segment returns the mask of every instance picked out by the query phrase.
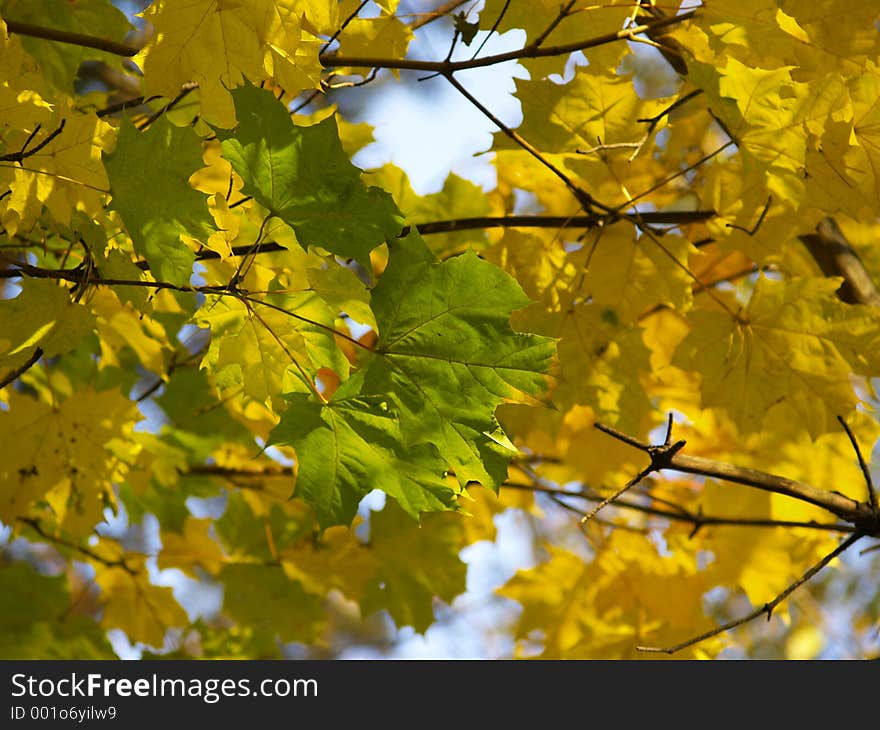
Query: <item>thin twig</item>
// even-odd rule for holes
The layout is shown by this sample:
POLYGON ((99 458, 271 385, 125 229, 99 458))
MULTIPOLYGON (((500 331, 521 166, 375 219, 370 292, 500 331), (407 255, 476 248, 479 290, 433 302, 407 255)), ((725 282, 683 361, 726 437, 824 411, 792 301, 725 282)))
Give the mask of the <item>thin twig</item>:
POLYGON ((854 434, 842 416, 836 416, 843 427, 848 437, 857 456, 858 462, 866 484, 869 504, 873 510, 877 511, 878 507, 877 503, 877 499, 869 468, 863 456, 856 438, 854 434))
POLYGON ((62 132, 66 123, 66 119, 62 118, 57 128, 53 131, 35 147, 26 149, 40 128, 40 124, 36 126, 27 139, 21 149, 17 152, 0 155, 0 161, 5 162, 14 162, 21 165, 22 161, 36 154, 46 146, 62 132))
POLYGON ((733 620, 679 644, 668 647, 650 647, 640 646, 636 647, 637 651, 649 653, 661 653, 672 654, 749 622, 762 615, 766 615, 768 620, 771 618, 773 610, 795 590, 808 581, 835 558, 844 552, 865 535, 860 532, 856 532, 847 538, 838 546, 810 568, 806 572, 772 600, 761 607, 738 619, 733 620))
POLYGON ((748 236, 753 237, 760 228, 769 210, 772 200, 772 196, 768 196, 764 206, 755 224, 750 228, 731 223, 727 223, 725 227, 739 230, 745 232, 748 236))
POLYGON ((546 167, 563 182, 585 210, 589 211, 595 207, 607 212, 613 209, 596 201, 585 191, 576 184, 560 169, 551 162, 531 144, 497 117, 464 87, 451 73, 447 72, 443 74, 449 83, 491 121, 507 136, 546 167))
POLYGON ((541 34, 530 44, 529 48, 537 50, 562 21, 568 16, 576 0, 569 0, 568 5, 561 6, 557 16, 552 20, 541 34))
POLYGON ((320 50, 319 54, 325 52, 329 47, 339 36, 344 30, 359 14, 362 9, 368 4, 369 0, 363 0, 357 7, 343 22, 333 34, 325 43, 320 50))
POLYGON ((194 83, 189 83, 184 85, 175 97, 166 104, 152 114, 136 128, 140 131, 144 131, 156 121, 160 117, 172 109, 184 99, 188 95, 199 86, 194 83))
POLYGON ((482 51, 488 41, 497 30, 504 17, 506 14, 510 4, 510 0, 505 0, 504 4, 488 33, 472 56, 472 59, 477 57, 482 51))
MULTIPOLYGON (((321 322, 303 316, 270 302, 257 299, 229 285, 207 285, 201 286, 179 285, 164 281, 132 280, 109 278, 91 275, 88 280, 89 285, 100 286, 127 286, 143 288, 164 289, 186 293, 198 293, 226 297, 233 297, 244 303, 255 317, 262 322, 261 317, 250 309, 249 304, 257 304, 283 313, 290 317, 311 325, 350 342, 359 347, 369 350, 368 346, 345 333, 321 322)), ((32 278, 41 278, 80 283, 84 275, 79 267, 73 269, 55 270, 44 269, 20 262, 15 262, 17 269, 0 271, 0 279, 5 278, 26 276, 32 278)))
MULTIPOLYGON (((635 512, 693 526, 690 537, 695 536, 705 526, 726 527, 769 528, 798 528, 847 534, 855 532, 857 528, 847 523, 825 523, 813 521, 801 521, 716 516, 690 512, 679 505, 672 505, 671 511, 621 498, 613 503, 614 508, 635 512)), ((542 493, 559 498, 575 498, 597 503, 603 499, 601 495, 585 487, 578 491, 568 491, 536 484, 507 481, 500 486, 504 488, 542 493)), ((667 500, 661 500, 650 494, 644 495, 655 502, 670 504, 667 500)), ((583 515, 583 510, 578 510, 579 514, 583 515)))
POLYGON ((37 362, 43 355, 43 349, 37 345, 32 354, 25 363, 12 371, 0 380, 0 390, 1 390, 16 380, 37 362))
POLYGON ((628 159, 630 162, 635 159, 655 129, 660 120, 667 116, 673 111, 686 103, 690 100, 703 93, 703 89, 696 89, 681 97, 656 115, 649 118, 641 118, 637 120, 640 123, 648 123, 648 128, 644 136, 628 159))

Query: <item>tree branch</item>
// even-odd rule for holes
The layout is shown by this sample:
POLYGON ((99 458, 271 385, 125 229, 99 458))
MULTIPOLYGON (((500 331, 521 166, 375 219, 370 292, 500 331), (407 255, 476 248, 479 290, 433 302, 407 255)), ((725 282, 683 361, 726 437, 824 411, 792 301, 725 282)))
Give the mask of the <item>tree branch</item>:
POLYGON ((870 470, 863 456, 855 435, 842 416, 836 417, 844 429, 856 454, 860 469, 866 484, 869 505, 873 511, 877 512, 878 508, 877 499, 871 475, 870 470))
POLYGON ((105 558, 94 551, 88 548, 67 540, 63 538, 49 533, 43 528, 38 519, 27 517, 18 517, 17 521, 28 526, 38 534, 42 539, 54 544, 77 552, 97 562, 109 567, 120 567, 130 574, 134 575, 137 571, 133 570, 125 561, 123 557, 117 560, 112 560, 105 558))
POLYGON ((458 71, 489 66, 515 60, 565 55, 629 38, 652 30, 678 24, 691 19, 696 15, 696 11, 690 11, 682 14, 663 18, 647 23, 573 43, 554 46, 539 47, 529 46, 513 51, 483 57, 457 61, 433 61, 409 59, 393 59, 377 57, 366 57, 344 56, 331 52, 320 54, 319 59, 323 66, 369 68, 382 68, 436 72, 444 75, 458 71))
POLYGON ((672 654, 749 622, 762 615, 766 615, 768 620, 771 618, 773 610, 795 590, 808 581, 835 558, 844 552, 865 535, 860 532, 855 532, 808 570, 775 598, 761 607, 742 617, 726 623, 698 636, 676 645, 668 647, 636 647, 637 651, 649 653, 661 653, 672 654))
POLYGON ((837 492, 817 488, 811 485, 784 477, 701 457, 686 455, 668 448, 664 454, 663 447, 639 441, 607 425, 597 422, 594 426, 603 432, 648 454, 653 461, 643 476, 653 472, 667 469, 704 476, 741 484, 777 494, 782 494, 819 507, 852 524, 864 534, 875 536, 880 534, 880 516, 869 504, 860 502, 837 492))
POLYGON ((844 281, 838 291, 838 296, 842 301, 880 307, 880 293, 857 253, 852 247, 833 218, 826 217, 817 225, 816 233, 799 236, 824 274, 829 277, 842 276, 844 281))
MULTIPOLYGON (((801 521, 715 516, 692 512, 678 505, 669 510, 622 498, 613 501, 613 507, 692 525, 691 537, 695 536, 703 527, 710 526, 754 527, 769 528, 802 528, 828 532, 849 533, 855 532, 855 527, 847 523, 825 523, 813 521, 801 521)), ((504 488, 547 494, 556 498, 574 498, 594 502, 604 501, 602 495, 584 486, 578 491, 567 491, 537 484, 514 482, 507 481, 500 486, 504 488)), ((653 501, 662 501, 648 492, 645 496, 653 501)))
MULTIPOLYGON (((472 229, 505 228, 512 227, 531 228, 594 228, 608 223, 607 216, 592 214, 577 216, 552 216, 522 215, 492 216, 456 219, 418 223, 411 226, 417 229, 420 234, 426 235, 472 229)), ((670 211, 641 213, 637 216, 632 214, 623 214, 620 219, 636 222, 636 218, 648 224, 665 225, 683 225, 705 221, 717 216, 715 210, 695 210, 693 211, 670 211)), ((409 232, 406 227, 402 236, 409 232)))
MULTIPOLYGON (((593 228, 608 222, 606 217, 593 214, 580 216, 547 216, 525 215, 492 216, 432 221, 405 226, 400 235, 405 236, 413 228, 423 235, 429 235, 475 229, 502 228, 593 228)), ((685 225, 705 221, 717 215, 713 210, 647 212, 636 215, 632 214, 621 215, 619 219, 633 221, 637 218, 647 224, 664 225, 685 225)), ((19 278, 24 271, 33 277, 77 280, 76 270, 49 270, 30 267, 22 263, 14 262, 19 269, 0 269, 0 279, 19 278)), ((268 253, 286 251, 286 247, 271 241, 255 245, 247 244, 232 247, 232 252, 236 257, 252 253, 268 253)), ((215 260, 221 258, 218 252, 208 249, 196 253, 196 261, 215 260)), ((149 282, 117 281, 107 279, 101 283, 140 286, 148 286, 149 282)), ((134 263, 144 272, 150 269, 147 261, 138 261, 134 263)))
POLYGON ((29 145, 41 128, 41 125, 37 124, 19 151, 14 153, 8 153, 0 156, 0 161, 5 162, 14 162, 20 165, 22 161, 36 154, 41 150, 63 131, 66 123, 66 119, 62 118, 57 128, 50 133, 39 144, 32 148, 28 149, 29 145))
POLYGON ((412 30, 416 30, 443 17, 468 1, 466 0, 452 0, 438 7, 434 10, 424 14, 420 18, 409 24, 409 26, 412 30))
POLYGON ((6 29, 11 33, 79 46, 92 48, 123 57, 134 57, 142 48, 132 46, 105 38, 93 36, 25 23, 5 18, 6 29))
POLYGON ((0 389, 4 388, 13 382, 23 374, 41 358, 43 354, 43 349, 39 346, 34 349, 34 351, 27 361, 17 368, 12 371, 0 380, 0 389))

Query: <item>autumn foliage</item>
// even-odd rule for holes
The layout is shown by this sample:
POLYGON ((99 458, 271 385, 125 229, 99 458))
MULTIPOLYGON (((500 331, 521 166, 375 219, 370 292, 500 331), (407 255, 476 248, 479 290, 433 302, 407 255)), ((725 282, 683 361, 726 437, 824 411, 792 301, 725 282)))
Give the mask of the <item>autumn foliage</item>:
POLYGON ((112 658, 106 631, 116 629, 146 652, 172 657, 277 657, 294 641, 310 656, 336 655, 349 643, 375 641, 375 616, 424 634, 466 589, 465 547, 496 539, 496 517, 519 514, 534 558, 496 591, 511 617, 503 628, 513 655, 560 658, 713 657, 768 641, 773 656, 863 655, 877 610, 869 557, 840 565, 880 535, 868 462, 880 430, 872 381, 880 372, 880 40, 877 3, 842 0, 706 0, 701 4, 516 0, 418 5, 390 0, 153 0, 134 26, 109 0, 0 0, 0 536, 0 658, 112 658), (396 165, 361 171, 350 158, 372 141, 372 129, 337 112, 334 95, 368 96, 424 76, 453 88, 494 124, 494 190, 450 175, 441 191, 420 197, 396 165), (529 73, 515 82, 523 123, 510 129, 460 76, 512 59, 529 73), (431 59, 406 52, 414 36, 441 28, 457 52, 431 59), (821 608, 837 601, 854 615, 833 646, 821 608), (515 30, 525 39, 516 50, 493 55, 479 48, 483 37, 515 30), (223 599, 201 616, 184 610, 186 593, 219 588, 223 599), (777 633, 765 640, 750 619, 772 614, 777 633), (833 587, 847 570, 863 584, 833 587))

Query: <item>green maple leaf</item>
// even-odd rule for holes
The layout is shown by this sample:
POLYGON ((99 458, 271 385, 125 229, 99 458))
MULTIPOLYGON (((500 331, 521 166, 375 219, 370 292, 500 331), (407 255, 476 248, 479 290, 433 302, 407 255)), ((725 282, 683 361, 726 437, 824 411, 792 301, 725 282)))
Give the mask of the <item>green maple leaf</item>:
POLYGON ((104 634, 95 622, 70 610, 71 599, 65 576, 42 576, 25 563, 8 563, 0 567, 0 593, 4 598, 0 612, 0 659, 111 659, 115 656, 104 634))
POLYGON ((301 394, 290 395, 291 406, 271 435, 270 442, 290 444, 296 449, 299 459, 296 494, 312 506, 322 527, 351 522, 360 501, 371 490, 380 489, 392 496, 415 518, 423 511, 442 510, 452 506, 455 495, 443 479, 443 463, 431 448, 408 449, 400 429, 400 424, 387 399, 378 397, 348 398, 320 404, 301 394))
POLYGON ((205 195, 193 189, 188 182, 189 177, 202 166, 201 143, 191 128, 176 128, 163 117, 154 122, 146 132, 139 132, 131 122, 125 120, 121 127, 115 151, 104 159, 113 197, 112 205, 121 215, 137 252, 146 258, 157 279, 183 286, 189 283, 195 258, 193 252, 181 242, 180 237, 205 238, 214 230, 205 195))
POLYGON ((281 567, 258 565, 236 564, 226 566, 220 575, 220 580, 225 584, 224 609, 235 620, 259 633, 279 636, 284 641, 310 641, 314 640, 326 618, 322 597, 307 592, 299 581, 288 580, 281 567))
POLYGON ((232 91, 239 125, 234 132, 217 129, 225 157, 244 181, 244 192, 294 229, 302 246, 319 246, 335 254, 357 260, 368 266, 370 250, 399 234, 404 220, 390 195, 376 187, 367 188, 361 180, 361 171, 350 162, 340 142, 335 118, 331 117, 311 127, 295 127, 286 108, 268 91, 245 85, 232 91))
POLYGON ((503 402, 531 402, 545 391, 547 374, 555 348, 552 339, 514 331, 509 323, 510 313, 531 303, 514 278, 470 252, 438 263, 417 234, 392 243, 389 264, 371 295, 380 336, 373 356, 363 372, 363 394, 393 393, 401 404, 401 426, 410 445, 433 444, 463 485, 473 480, 495 489, 506 479, 507 464, 515 451, 494 417, 495 408, 503 402))
POLYGON ((550 339, 513 331, 508 321, 511 311, 530 302, 513 278, 471 253, 438 263, 416 233, 393 243, 390 261, 371 297, 381 338, 361 371, 340 386, 330 403, 320 404, 305 394, 288 396, 291 405, 272 434, 269 442, 294 445, 299 458, 296 494, 314 507, 323 526, 351 521, 363 496, 376 487, 393 496, 410 515, 450 508, 454 495, 442 478, 451 466, 461 484, 474 480, 496 489, 506 477, 507 465, 515 451, 493 415, 500 402, 525 402, 543 393, 554 346, 550 339))
POLYGON ((370 547, 376 559, 377 572, 368 578, 360 603, 364 616, 385 608, 399 626, 410 625, 418 632, 424 633, 434 621, 433 603, 435 596, 449 603, 466 589, 467 565, 458 557, 464 541, 464 525, 458 515, 444 514, 425 515, 420 525, 408 518, 400 508, 389 502, 381 511, 370 514, 370 547))

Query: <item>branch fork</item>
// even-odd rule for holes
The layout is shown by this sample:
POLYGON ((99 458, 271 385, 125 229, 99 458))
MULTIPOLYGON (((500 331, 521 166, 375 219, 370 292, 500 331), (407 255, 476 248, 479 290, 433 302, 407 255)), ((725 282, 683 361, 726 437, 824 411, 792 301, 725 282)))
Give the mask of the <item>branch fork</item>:
MULTIPOLYGON (((698 457, 689 457, 680 453, 686 443, 684 440, 672 441, 673 416, 669 414, 665 441, 661 444, 645 443, 600 422, 593 424, 597 429, 646 453, 652 462, 612 496, 604 500, 581 519, 581 526, 594 517, 599 510, 611 503, 649 474, 667 469, 714 477, 784 495, 821 507, 851 524, 853 528, 850 535, 773 599, 748 614, 674 646, 662 647, 636 647, 641 652, 672 654, 744 624, 762 615, 769 621, 775 608, 800 586, 807 582, 834 559, 864 537, 880 538, 880 510, 869 470, 854 434, 842 417, 837 416, 852 445, 867 487, 867 502, 860 502, 835 491, 822 490, 813 486, 778 476, 698 457)), ((693 535, 702 525, 696 521, 693 535)))

